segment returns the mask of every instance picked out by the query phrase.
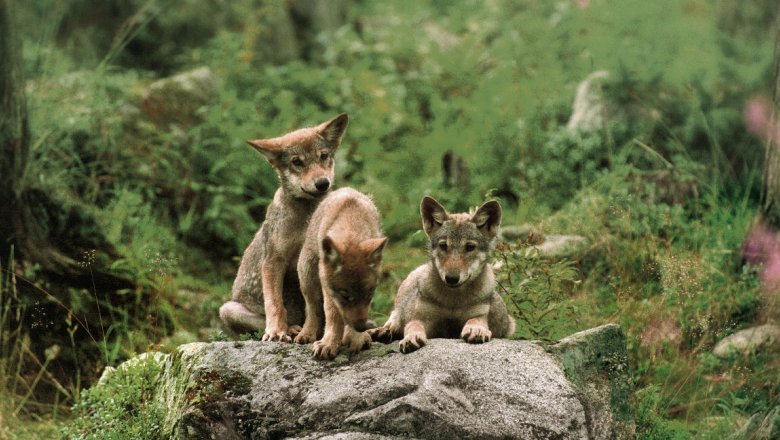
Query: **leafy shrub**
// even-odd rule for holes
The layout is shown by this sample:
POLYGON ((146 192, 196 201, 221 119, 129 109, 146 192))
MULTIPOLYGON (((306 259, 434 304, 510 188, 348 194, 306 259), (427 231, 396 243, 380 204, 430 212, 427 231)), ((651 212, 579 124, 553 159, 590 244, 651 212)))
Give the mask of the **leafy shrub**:
POLYGON ((576 311, 569 299, 573 287, 577 282, 578 272, 569 260, 550 260, 541 256, 537 248, 525 242, 510 244, 503 242, 497 245, 496 255, 499 265, 497 272, 497 280, 498 288, 508 303, 510 313, 519 320, 517 336, 526 339, 557 339, 571 333, 578 318, 576 311))
POLYGON ((635 397, 637 401, 636 412, 636 421, 637 439, 648 440, 682 440, 690 438, 690 433, 678 422, 668 420, 658 415, 660 399, 658 386, 650 386, 636 392, 635 397))
POLYGON ((162 425, 166 410, 163 404, 155 400, 159 377, 162 371, 161 365, 153 354, 133 360, 108 373, 106 378, 98 384, 83 392, 79 400, 72 408, 77 417, 70 426, 63 428, 63 435, 72 440, 107 439, 123 440, 128 439, 147 440, 162 439, 162 425))

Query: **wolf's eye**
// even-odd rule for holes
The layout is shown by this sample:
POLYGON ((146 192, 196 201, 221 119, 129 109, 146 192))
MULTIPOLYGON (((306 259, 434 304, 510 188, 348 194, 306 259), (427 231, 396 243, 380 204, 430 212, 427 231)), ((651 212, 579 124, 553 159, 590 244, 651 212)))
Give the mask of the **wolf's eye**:
POLYGON ((320 159, 321 161, 325 161, 329 158, 329 154, 326 152, 324 152, 320 154, 320 159))
POLYGON ((466 243, 465 247, 465 251, 467 252, 471 252, 475 250, 476 248, 476 244, 472 243, 466 243))
POLYGON ((438 247, 440 250, 445 251, 446 251, 448 247, 446 243, 446 242, 441 241, 443 242, 439 242, 438 247))
POLYGON ((304 164, 302 160, 298 157, 294 157, 291 161, 292 164, 296 166, 303 166, 304 164))

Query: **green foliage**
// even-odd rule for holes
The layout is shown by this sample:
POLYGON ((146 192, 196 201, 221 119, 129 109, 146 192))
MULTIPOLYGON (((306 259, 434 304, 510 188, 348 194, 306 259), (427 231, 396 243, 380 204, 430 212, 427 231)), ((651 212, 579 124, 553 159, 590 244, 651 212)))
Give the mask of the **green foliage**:
POLYGON ((159 376, 162 370, 158 360, 151 354, 121 366, 117 369, 108 373, 107 378, 97 385, 83 392, 78 402, 74 405, 73 410, 78 417, 72 424, 63 428, 62 435, 70 439, 134 439, 143 440, 161 439, 162 425, 166 410, 163 404, 155 400, 159 376))
POLYGON ((499 290, 509 305, 509 312, 520 321, 515 335, 524 339, 558 339, 571 333, 577 324, 576 308, 568 300, 577 281, 578 274, 572 263, 567 260, 549 260, 540 255, 538 248, 526 242, 519 241, 513 244, 499 243, 496 250, 496 257, 500 265, 497 271, 497 283, 499 290))
POLYGON ((583 133, 571 132, 563 130, 553 134, 531 155, 524 156, 520 162, 520 166, 524 173, 524 177, 532 183, 534 190, 548 194, 547 203, 553 208, 559 208, 576 194, 578 190, 588 186, 597 180, 601 173, 609 168, 611 158, 609 144, 599 133, 583 133))
POLYGON ((636 422, 637 439, 648 440, 681 440, 690 438, 690 434, 680 422, 669 421, 658 415, 660 399, 658 386, 650 386, 641 390, 636 393, 637 406, 635 424, 636 422))

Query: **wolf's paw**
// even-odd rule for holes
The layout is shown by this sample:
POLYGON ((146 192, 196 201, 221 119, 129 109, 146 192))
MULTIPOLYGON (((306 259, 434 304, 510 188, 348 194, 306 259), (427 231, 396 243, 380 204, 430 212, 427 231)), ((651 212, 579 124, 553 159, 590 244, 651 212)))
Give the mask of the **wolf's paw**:
POLYGON ((426 345, 427 341, 425 334, 419 333, 412 333, 406 335, 400 343, 400 349, 402 353, 410 353, 426 345))
POLYGON ((315 342, 316 338, 316 334, 303 330, 297 334, 294 340, 295 343, 300 344, 306 344, 310 343, 315 342))
POLYGON ((351 332, 344 336, 342 343, 348 353, 357 353, 365 349, 371 348, 372 339, 367 332, 351 332))
POLYGON ((283 342, 287 343, 292 342, 292 338, 289 336, 285 330, 271 330, 267 329, 262 338, 263 341, 268 341, 283 342))
POLYGON ((460 337, 469 343, 484 343, 490 341, 492 336, 492 332, 488 328, 483 325, 479 324, 466 324, 463 329, 460 337))
POLYGON ((378 327, 367 330, 366 332, 369 336, 374 342, 390 343, 393 339, 393 334, 390 328, 382 326, 383 327, 378 327))
POLYGON ((287 330, 287 334, 291 337, 295 337, 302 331, 302 327, 299 325, 290 325, 287 330))
POLYGON ((313 343, 313 354, 315 358, 326 360, 330 360, 336 357, 339 351, 340 344, 336 343, 331 343, 320 340, 313 343))

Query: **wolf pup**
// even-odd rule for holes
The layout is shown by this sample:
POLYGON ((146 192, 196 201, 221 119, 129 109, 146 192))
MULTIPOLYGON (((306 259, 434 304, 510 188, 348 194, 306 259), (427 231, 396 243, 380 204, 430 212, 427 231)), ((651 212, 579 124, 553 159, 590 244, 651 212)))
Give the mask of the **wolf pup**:
POLYGON ((303 344, 315 341, 322 327, 322 318, 324 313, 325 327, 322 339, 314 343, 314 357, 332 360, 343 345, 349 353, 357 352, 371 345, 371 337, 365 332, 370 304, 380 277, 382 254, 387 238, 382 234, 378 210, 369 197, 351 188, 343 188, 329 194, 312 215, 298 263, 300 285, 306 304, 306 318, 302 329, 294 341, 303 344))
POLYGON ((290 335, 298 332, 303 321, 303 307, 296 271, 298 258, 309 219, 320 202, 329 191, 334 179, 334 153, 340 144, 348 123, 348 114, 341 114, 315 127, 303 128, 276 138, 247 141, 258 151, 263 154, 277 172, 281 184, 266 212, 265 221, 244 253, 232 289, 232 299, 221 306, 219 313, 228 330, 235 334, 265 329, 263 340, 291 342, 290 335))
POLYGON ((424 230, 430 239, 429 262, 412 271, 400 286, 395 299, 395 308, 384 326, 368 331, 373 340, 386 342, 403 337, 399 347, 403 353, 409 353, 425 345, 428 337, 461 338, 470 343, 481 343, 489 341, 493 337, 507 337, 514 333, 515 323, 507 311, 506 305, 496 290, 496 282, 492 268, 488 263, 501 220, 501 207, 497 201, 487 201, 472 214, 461 213, 450 214, 433 198, 425 196, 420 207, 424 230))

